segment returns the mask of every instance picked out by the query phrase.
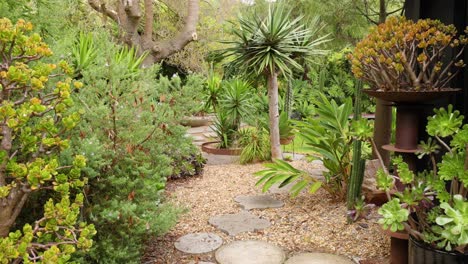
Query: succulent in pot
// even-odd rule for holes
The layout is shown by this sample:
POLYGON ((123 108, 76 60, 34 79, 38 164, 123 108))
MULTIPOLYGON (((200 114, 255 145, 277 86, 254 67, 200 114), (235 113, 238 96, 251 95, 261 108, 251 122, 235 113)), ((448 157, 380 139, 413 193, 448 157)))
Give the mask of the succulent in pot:
POLYGON ((352 65, 352 71, 356 77, 368 83, 373 89, 386 92, 411 91, 436 91, 447 87, 460 68, 465 66, 464 62, 460 60, 465 46, 468 41, 463 34, 458 37, 456 28, 452 25, 446 25, 437 20, 425 19, 414 22, 401 17, 391 17, 384 23, 372 29, 369 35, 355 46, 354 52, 349 55, 352 65), (455 54, 450 60, 444 58, 449 47, 453 49, 455 54))
MULTIPOLYGON (((468 203, 467 199, 468 187, 468 125, 463 125, 463 117, 458 111, 454 111, 451 105, 446 108, 435 109, 435 115, 428 118, 426 130, 430 137, 427 142, 421 142, 421 150, 418 157, 428 156, 431 164, 428 170, 417 174, 410 170, 407 164, 398 156, 394 161, 396 175, 391 175, 384 165, 377 173, 377 184, 379 188, 386 191, 389 201, 382 206, 378 211, 383 217, 378 221, 384 228, 392 231, 405 230, 415 239, 423 242, 431 248, 449 251, 457 251, 466 255, 468 251, 468 203), (436 161, 436 153, 444 151, 440 161, 436 161)), ((353 125, 357 137, 369 139, 373 143, 371 132, 364 119, 353 125)))

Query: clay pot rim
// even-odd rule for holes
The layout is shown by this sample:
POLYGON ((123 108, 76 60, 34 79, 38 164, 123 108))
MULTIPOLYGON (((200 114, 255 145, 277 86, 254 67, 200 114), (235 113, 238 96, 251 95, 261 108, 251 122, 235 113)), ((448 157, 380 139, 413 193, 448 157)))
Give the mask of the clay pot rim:
POLYGON ((224 155, 237 156, 241 154, 242 150, 241 148, 223 149, 211 147, 209 147, 215 144, 219 144, 221 142, 219 141, 212 141, 210 142, 206 142, 201 145, 202 152, 203 151, 207 153, 219 155, 224 155))
POLYGON ((410 91, 406 90, 392 91, 386 91, 379 89, 363 89, 363 92, 370 96, 386 101, 390 102, 401 103, 416 103, 433 101, 441 98, 444 96, 446 96, 460 92, 463 89, 457 88, 440 88, 440 90, 434 90, 410 91))

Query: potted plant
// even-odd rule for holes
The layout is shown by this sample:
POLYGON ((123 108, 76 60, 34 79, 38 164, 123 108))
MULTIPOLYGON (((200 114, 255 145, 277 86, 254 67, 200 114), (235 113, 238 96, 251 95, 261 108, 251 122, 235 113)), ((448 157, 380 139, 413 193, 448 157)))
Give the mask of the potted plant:
POLYGON ((401 154, 412 170, 416 167, 416 159, 414 153, 418 151, 419 122, 422 118, 423 109, 428 102, 454 93, 461 89, 448 88, 450 82, 458 72, 460 68, 466 66, 460 58, 468 40, 462 35, 458 36, 456 28, 452 25, 446 25, 437 20, 425 19, 414 22, 401 17, 391 17, 384 23, 374 28, 366 38, 359 42, 353 52, 349 55, 354 75, 368 84, 372 88, 364 90, 365 93, 385 101, 393 102, 397 109, 395 145, 383 145, 383 149, 401 154), (446 52, 449 48, 455 52, 452 57, 448 59, 446 52))
POLYGON ((456 28, 452 25, 446 25, 437 20, 426 19, 415 22, 401 17, 391 17, 384 23, 374 28, 368 36, 356 45, 354 52, 349 54, 352 65, 352 70, 355 76, 372 86, 371 95, 378 97, 382 96, 385 101, 415 101, 419 99, 417 92, 433 92, 433 98, 439 97, 441 92, 447 91, 446 88, 459 70, 465 64, 460 59, 467 41, 464 35, 458 36, 456 28), (448 48, 458 49, 455 55, 448 61, 444 54, 448 48), (405 93, 412 92, 412 94, 400 94, 405 93))
POLYGON ((251 105, 251 100, 250 91, 252 88, 248 82, 238 79, 223 81, 223 88, 219 88, 221 91, 217 100, 215 118, 212 128, 216 134, 217 140, 216 142, 207 142, 202 144, 202 150, 208 153, 224 155, 240 155, 241 149, 237 148, 238 142, 238 131, 241 127, 241 121, 254 111, 251 105))
MULTIPOLYGON (((403 161, 401 157, 397 157, 394 161, 396 175, 391 175, 384 165, 377 173, 377 184, 380 189, 385 190, 389 201, 382 206, 378 211, 383 217, 378 221, 384 228, 395 232, 403 229, 410 235, 409 258, 409 264, 421 263, 430 260, 434 263, 468 263, 468 203, 467 199, 468 187, 468 125, 463 125, 463 118, 458 111, 454 111, 451 105, 446 109, 436 109, 434 116, 429 117, 426 130, 430 137, 427 142, 421 142, 421 150, 418 157, 428 156, 431 164, 428 170, 417 174, 410 170, 408 164, 403 161), (436 156, 441 150, 445 152, 437 163, 436 156)), ((371 132, 366 120, 362 120, 354 124, 354 131, 357 137, 371 139, 371 132)), ((380 159, 382 166, 384 160, 380 159)))

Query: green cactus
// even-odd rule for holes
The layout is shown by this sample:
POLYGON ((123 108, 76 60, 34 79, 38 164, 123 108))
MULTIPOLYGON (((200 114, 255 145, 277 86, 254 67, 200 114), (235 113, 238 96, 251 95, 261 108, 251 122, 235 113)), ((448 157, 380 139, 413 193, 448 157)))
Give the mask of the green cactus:
MULTIPOLYGON (((352 210, 354 206, 356 199, 360 196, 362 181, 363 183, 365 165, 365 161, 362 157, 362 141, 358 139, 353 139, 353 155, 351 175, 348 183, 347 202, 347 206, 348 210, 352 210)), ((356 85, 355 89, 354 118, 353 116, 354 121, 358 121, 361 117, 362 107, 361 101, 362 97, 362 82, 358 81, 356 85)), ((348 218, 348 221, 352 221, 352 218, 348 218)))

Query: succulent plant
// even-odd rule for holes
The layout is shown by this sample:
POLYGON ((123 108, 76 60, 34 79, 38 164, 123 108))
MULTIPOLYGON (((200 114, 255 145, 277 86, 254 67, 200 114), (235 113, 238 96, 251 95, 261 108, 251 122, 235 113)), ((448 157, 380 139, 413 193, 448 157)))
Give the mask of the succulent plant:
POLYGON ((464 35, 457 36, 457 31, 454 25, 446 25, 437 20, 425 19, 414 22, 401 17, 391 17, 384 23, 374 28, 367 37, 358 43, 353 53, 349 55, 352 65, 352 71, 356 77, 366 82, 376 90, 387 91, 417 91, 438 90, 447 87, 460 68, 465 66, 463 60, 459 60, 468 41, 464 35), (454 50, 454 55, 449 61, 444 57, 446 51, 451 48, 454 50))

